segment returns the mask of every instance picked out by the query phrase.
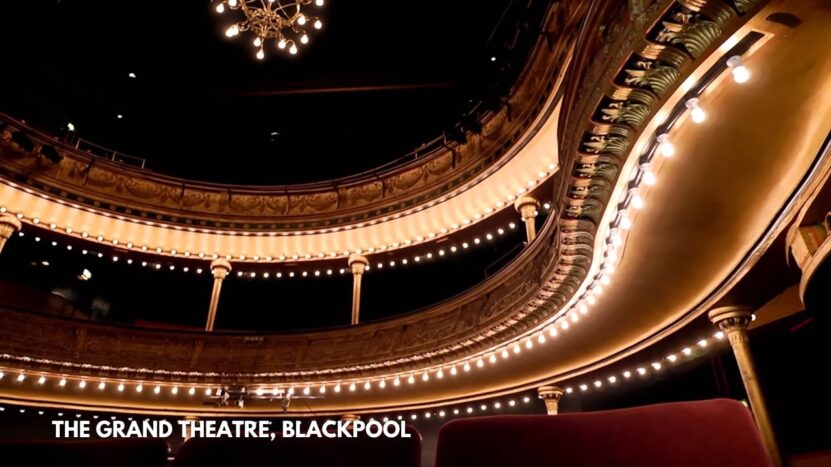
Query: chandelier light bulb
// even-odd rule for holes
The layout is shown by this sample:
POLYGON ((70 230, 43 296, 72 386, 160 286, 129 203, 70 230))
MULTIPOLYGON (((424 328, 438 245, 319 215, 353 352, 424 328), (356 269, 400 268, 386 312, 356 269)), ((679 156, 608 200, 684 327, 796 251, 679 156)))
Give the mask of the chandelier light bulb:
POLYGON ((256 37, 253 42, 253 45, 256 47, 260 47, 262 44, 262 40, 260 37, 256 37))
POLYGON ((648 170, 644 173, 643 177, 643 181, 646 185, 651 186, 655 185, 656 181, 656 177, 654 173, 652 171, 648 170))
POLYGON ((257 59, 261 60, 264 59, 265 55, 263 50, 261 48, 256 54, 257 59))
POLYGON ((314 23, 314 28, 319 30, 320 29, 323 27, 323 24, 321 20, 317 19, 314 23))
POLYGON ((301 26, 306 24, 306 20, 307 22, 305 15, 302 14, 298 16, 297 20, 297 24, 301 25, 301 26))
POLYGON ((699 124, 705 121, 706 117, 706 112, 700 107, 698 98, 692 98, 687 100, 685 104, 690 111, 691 120, 695 123, 699 124))
POLYGON ((664 133, 657 136, 656 140, 659 144, 658 150, 663 156, 668 158, 674 156, 675 152, 675 148, 671 141, 669 140, 669 136, 665 133, 664 133))
POLYGON ((216 7, 215 9, 217 13, 222 13, 225 11, 225 7, 223 3, 219 3, 216 7))
POLYGON ((289 53, 293 55, 297 53, 298 50, 295 44, 292 44, 289 49, 289 53))
POLYGON ((238 2, 236 1, 238 0, 228 0, 228 5, 233 8, 234 7, 236 7, 238 2))
POLYGON ((278 48, 281 49, 285 49, 287 44, 285 39, 280 39, 277 44, 278 48))
POLYGON ((306 44, 310 41, 309 40, 308 35, 304 33, 301 37, 300 40, 301 43, 306 44))
POLYGON ((227 37, 233 37, 239 34, 239 26, 237 25, 233 25, 227 28, 225 33, 227 37))
POLYGON ((731 69, 731 73, 733 78, 735 82, 741 84, 747 82, 750 78, 751 74, 748 68, 743 64, 742 57, 737 55, 731 57, 727 60, 727 64, 731 69))
POLYGON ((324 5, 324 0, 315 0, 315 5, 319 7, 324 5))

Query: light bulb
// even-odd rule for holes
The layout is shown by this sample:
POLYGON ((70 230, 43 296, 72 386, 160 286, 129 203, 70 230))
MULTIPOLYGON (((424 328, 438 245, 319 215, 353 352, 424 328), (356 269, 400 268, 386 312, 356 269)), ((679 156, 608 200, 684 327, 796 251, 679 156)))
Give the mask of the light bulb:
POLYGON ((296 54, 298 50, 296 46, 297 45, 292 44, 290 47, 289 51, 292 55, 296 54))
POLYGON ((233 25, 227 28, 225 33, 227 37, 233 37, 239 34, 239 29, 238 25, 233 25))
POLYGON ((315 5, 318 6, 323 6, 324 4, 324 0, 315 0, 315 5))
POLYGON ((228 2, 229 6, 233 7, 237 6, 237 0, 228 0, 228 2))
POLYGON ((322 21, 318 19, 314 22, 314 28, 317 29, 321 29, 323 25, 322 21))
POLYGON ((217 5, 215 9, 217 13, 223 13, 225 10, 224 4, 222 3, 221 3, 217 5))
POLYGON ((652 171, 648 170, 644 173, 643 177, 643 181, 646 185, 651 186, 655 185, 656 181, 656 177, 654 173, 652 171))
POLYGON ((644 201, 642 197, 638 194, 636 194, 638 193, 634 194, 631 201, 632 205, 633 208, 638 209, 642 209, 644 206, 644 201))
POLYGON ((256 37, 253 42, 253 45, 256 47, 260 47, 262 44, 262 40, 260 37, 256 37))
POLYGON ((685 104, 690 111, 691 120, 695 123, 699 124, 703 122, 706 118, 706 112, 700 107, 699 103, 698 98, 692 98, 687 100, 685 104))
POLYGON ((85 388, 87 384, 85 380, 81 380, 79 383, 79 388, 83 389, 85 388))
POLYGON ((256 54, 257 59, 261 60, 264 59, 265 55, 263 50, 261 48, 256 54))
POLYGON ((727 65, 732 69, 731 72, 733 78, 735 82, 740 84, 748 81, 750 77, 751 73, 747 67, 743 65, 742 57, 738 55, 730 57, 727 61, 727 65))
POLYGON ((104 390, 106 386, 106 383, 102 381, 102 382, 99 383, 98 388, 100 390, 104 390))
POLYGON ((285 39, 280 39, 277 44, 278 48, 281 49, 285 49, 285 48, 287 44, 285 39))
POLYGON ((303 24, 304 26, 306 22, 306 18, 305 15, 301 14, 297 19, 297 23, 302 26, 303 24))
POLYGON ((304 44, 307 44, 309 41, 308 35, 307 34, 303 34, 300 39, 300 42, 304 44))
POLYGON ((656 140, 659 144, 658 150, 663 156, 668 158, 673 156, 675 153, 675 147, 669 139, 668 135, 665 133, 657 136, 656 140))

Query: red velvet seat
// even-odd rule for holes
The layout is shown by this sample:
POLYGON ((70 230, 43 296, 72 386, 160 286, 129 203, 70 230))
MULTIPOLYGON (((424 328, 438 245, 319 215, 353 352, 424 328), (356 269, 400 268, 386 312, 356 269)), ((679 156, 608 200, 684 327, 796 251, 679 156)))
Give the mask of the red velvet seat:
POLYGON ((670 467, 770 467, 769 461, 750 413, 741 403, 731 400, 717 399, 706 401, 662 404, 618 410, 550 416, 496 416, 452 421, 443 426, 439 434, 436 467, 670 467))
POLYGON ((0 441, 0 453, 7 465, 57 466, 68 467, 111 467, 116 465, 122 467, 163 467, 167 466, 168 446, 164 440, 154 439, 114 439, 110 440, 66 440, 44 441, 0 441))
POLYGON ((215 439, 195 438, 184 443, 175 456, 174 467, 198 467, 245 465, 255 465, 259 467, 310 467, 315 466, 340 467, 420 467, 421 457, 421 434, 413 427, 407 426, 407 432, 411 434, 411 438, 280 438, 272 442, 268 440, 219 438, 215 439))

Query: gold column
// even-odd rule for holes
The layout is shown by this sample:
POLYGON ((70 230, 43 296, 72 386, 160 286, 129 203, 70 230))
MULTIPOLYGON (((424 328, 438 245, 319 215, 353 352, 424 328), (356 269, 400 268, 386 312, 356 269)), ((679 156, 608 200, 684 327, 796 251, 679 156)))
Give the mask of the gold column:
POLYGON ((536 235, 535 217, 538 215, 538 209, 540 205, 539 201, 532 197, 528 196, 523 196, 516 200, 514 207, 521 216, 526 228, 526 234, 528 243, 532 242, 536 235))
POLYGON ((216 259, 211 264, 211 271, 214 277, 214 281, 207 320, 206 326, 205 330, 209 332, 213 330, 220 294, 223 279, 229 274, 232 268, 230 262, 224 259, 216 259))
POLYGON ((359 316, 361 292, 361 279, 365 270, 368 265, 368 261, 366 257, 359 255, 351 255, 348 260, 348 263, 352 270, 353 274, 353 291, 351 324, 354 325, 359 322, 359 316))
POLYGON ((564 393, 564 390, 558 386, 543 386, 538 388, 538 397, 544 401, 548 415, 558 415, 558 407, 559 401, 564 393))
POLYGON ((23 227, 20 221, 15 215, 8 213, 0 214, 0 252, 2 252, 3 248, 8 240, 18 231, 23 227))
POLYGON ((726 334, 733 350, 757 425, 762 436, 767 451, 774 465, 778 466, 782 465, 780 456, 771 422, 757 376, 756 371, 748 341, 747 328, 752 319, 752 310, 738 306, 727 306, 712 309, 708 315, 709 319, 726 334))

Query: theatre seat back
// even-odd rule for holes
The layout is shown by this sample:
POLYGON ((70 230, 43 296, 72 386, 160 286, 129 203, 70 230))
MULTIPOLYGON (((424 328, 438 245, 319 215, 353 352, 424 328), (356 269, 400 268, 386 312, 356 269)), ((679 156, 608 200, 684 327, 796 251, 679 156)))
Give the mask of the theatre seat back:
POLYGON ((168 446, 164 440, 154 439, 116 439, 112 440, 0 441, 0 453, 5 461, 10 465, 52 466, 71 467, 110 467, 114 466, 127 467, 163 467, 167 466, 168 446))
POLYGON ((436 467, 648 467, 730 467, 737 466, 770 467, 769 462, 750 413, 741 403, 731 400, 718 399, 706 401, 663 404, 619 410, 549 416, 506 416, 484 417, 452 421, 443 426, 439 434, 436 467))
POLYGON ((238 439, 220 438, 216 439, 196 438, 189 440, 182 445, 175 457, 174 467, 207 467, 214 466, 255 465, 259 467, 306 467, 315 466, 338 467, 420 467, 421 457, 421 434, 413 427, 407 427, 407 432, 411 434, 411 438, 371 438, 367 437, 349 438, 278 438, 274 441, 255 439, 238 439))

